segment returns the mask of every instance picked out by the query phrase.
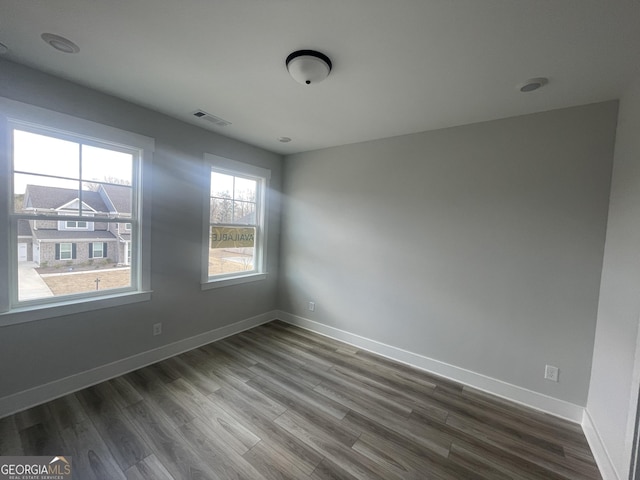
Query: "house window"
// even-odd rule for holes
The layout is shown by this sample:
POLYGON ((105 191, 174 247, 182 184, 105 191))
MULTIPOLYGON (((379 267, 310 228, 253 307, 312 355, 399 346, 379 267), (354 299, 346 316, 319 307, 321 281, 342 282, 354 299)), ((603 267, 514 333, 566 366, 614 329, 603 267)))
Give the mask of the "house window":
POLYGON ((6 235, 0 233, 0 248, 9 253, 0 254, 0 272, 10 289, 0 289, 0 325, 150 299, 148 255, 140 255, 150 245, 147 230, 140 228, 149 218, 146 206, 145 171, 153 149, 153 139, 5 99, 0 97, 0 111, 7 112, 3 119, 0 114, 0 134, 9 139, 6 154, 9 160, 1 166, 7 170, 0 172, 1 191, 9 193, 0 197, 0 223, 9 225, 6 235), (31 224, 32 243, 40 246, 33 268, 17 268, 17 223, 25 221, 31 224), (115 264, 127 265, 117 271, 99 272, 87 259, 108 258, 107 243, 114 243, 114 249, 109 257, 115 264), (130 225, 127 241, 136 245, 137 254, 127 259, 123 239, 114 233, 119 222, 130 225))
POLYGON ((125 226, 125 231, 131 231, 131 225, 130 223, 126 223, 125 226))
POLYGON ((84 221, 67 221, 66 224, 66 228, 69 229, 87 229, 88 227, 88 222, 84 221))
POLYGON ((76 258, 76 251, 75 244, 71 243, 60 243, 56 245, 56 260, 71 260, 76 258))
POLYGON ((107 257, 107 242, 94 242, 89 244, 89 258, 92 259, 99 258, 103 258, 107 257))
POLYGON ((207 154, 205 158, 210 177, 209 190, 206 199, 206 214, 203 238, 203 288, 261 279, 265 277, 266 252, 265 217, 265 207, 270 171, 243 163, 207 154))

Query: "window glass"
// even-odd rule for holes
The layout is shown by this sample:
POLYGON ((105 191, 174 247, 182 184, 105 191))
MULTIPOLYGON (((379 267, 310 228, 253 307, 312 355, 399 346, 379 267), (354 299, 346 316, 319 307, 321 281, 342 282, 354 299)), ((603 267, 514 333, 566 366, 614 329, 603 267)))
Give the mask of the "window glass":
POLYGON ((60 260, 71 260, 72 258, 72 247, 73 247, 72 243, 63 243, 59 244, 59 254, 60 260))
POLYGON ((103 258, 104 255, 103 250, 104 243, 100 242, 94 242, 92 245, 92 258, 103 258))
POLYGON ((132 273, 137 257, 131 255, 130 240, 136 235, 135 226, 140 222, 129 222, 137 209, 134 204, 136 185, 132 184, 139 154, 134 150, 126 152, 124 147, 110 148, 92 140, 86 141, 81 137, 72 140, 73 134, 60 135, 53 131, 48 134, 13 128, 13 220, 18 226, 14 240, 18 247, 17 293, 17 302, 43 301, 53 298, 80 295, 95 295, 132 289, 138 283, 132 273), (126 218, 126 239, 117 233, 117 224, 126 218), (91 222, 81 218, 91 216, 91 222), (61 220, 60 215, 72 218, 61 220))
POLYGON ((211 169, 209 202, 209 218, 207 236, 207 262, 206 269, 209 281, 264 272, 264 202, 269 171, 227 160, 223 168, 219 168, 214 164, 211 169))

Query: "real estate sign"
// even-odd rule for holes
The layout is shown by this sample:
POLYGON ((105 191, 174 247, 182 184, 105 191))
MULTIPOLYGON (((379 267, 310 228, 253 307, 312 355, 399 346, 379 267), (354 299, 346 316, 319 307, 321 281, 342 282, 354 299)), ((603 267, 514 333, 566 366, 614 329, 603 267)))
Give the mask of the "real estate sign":
POLYGON ((211 226, 211 248, 233 248, 254 247, 255 239, 255 227, 219 227, 211 226))

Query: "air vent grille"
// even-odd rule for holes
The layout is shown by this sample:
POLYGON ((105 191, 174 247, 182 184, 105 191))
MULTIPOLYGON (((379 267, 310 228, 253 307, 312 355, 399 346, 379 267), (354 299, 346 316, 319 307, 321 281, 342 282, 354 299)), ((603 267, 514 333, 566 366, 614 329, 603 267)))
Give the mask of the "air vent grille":
POLYGON ((198 110, 193 113, 193 115, 201 119, 208 121, 213 124, 220 127, 224 127, 230 125, 232 123, 221 118, 203 111, 202 110, 198 110))

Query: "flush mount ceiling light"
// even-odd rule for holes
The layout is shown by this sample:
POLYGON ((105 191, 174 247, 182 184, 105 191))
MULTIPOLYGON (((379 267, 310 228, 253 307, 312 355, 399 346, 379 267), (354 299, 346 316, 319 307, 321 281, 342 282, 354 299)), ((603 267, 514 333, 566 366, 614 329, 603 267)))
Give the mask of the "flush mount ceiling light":
POLYGON ((517 87, 520 92, 526 93, 534 91, 539 89, 548 83, 548 78, 542 77, 533 78, 526 81, 521 84, 517 87))
POLYGON ((44 33, 40 36, 45 42, 55 49, 62 52, 67 53, 78 53, 80 49, 76 44, 69 40, 61 36, 49 33, 44 33))
POLYGON ((286 67, 293 79, 299 83, 305 85, 311 85, 322 81, 328 76, 332 68, 332 62, 327 56, 319 52, 312 50, 299 50, 290 54, 286 60, 286 67))
POLYGON ((289 137, 283 136, 278 138, 278 141, 282 143, 287 143, 291 142, 292 139, 289 137))

